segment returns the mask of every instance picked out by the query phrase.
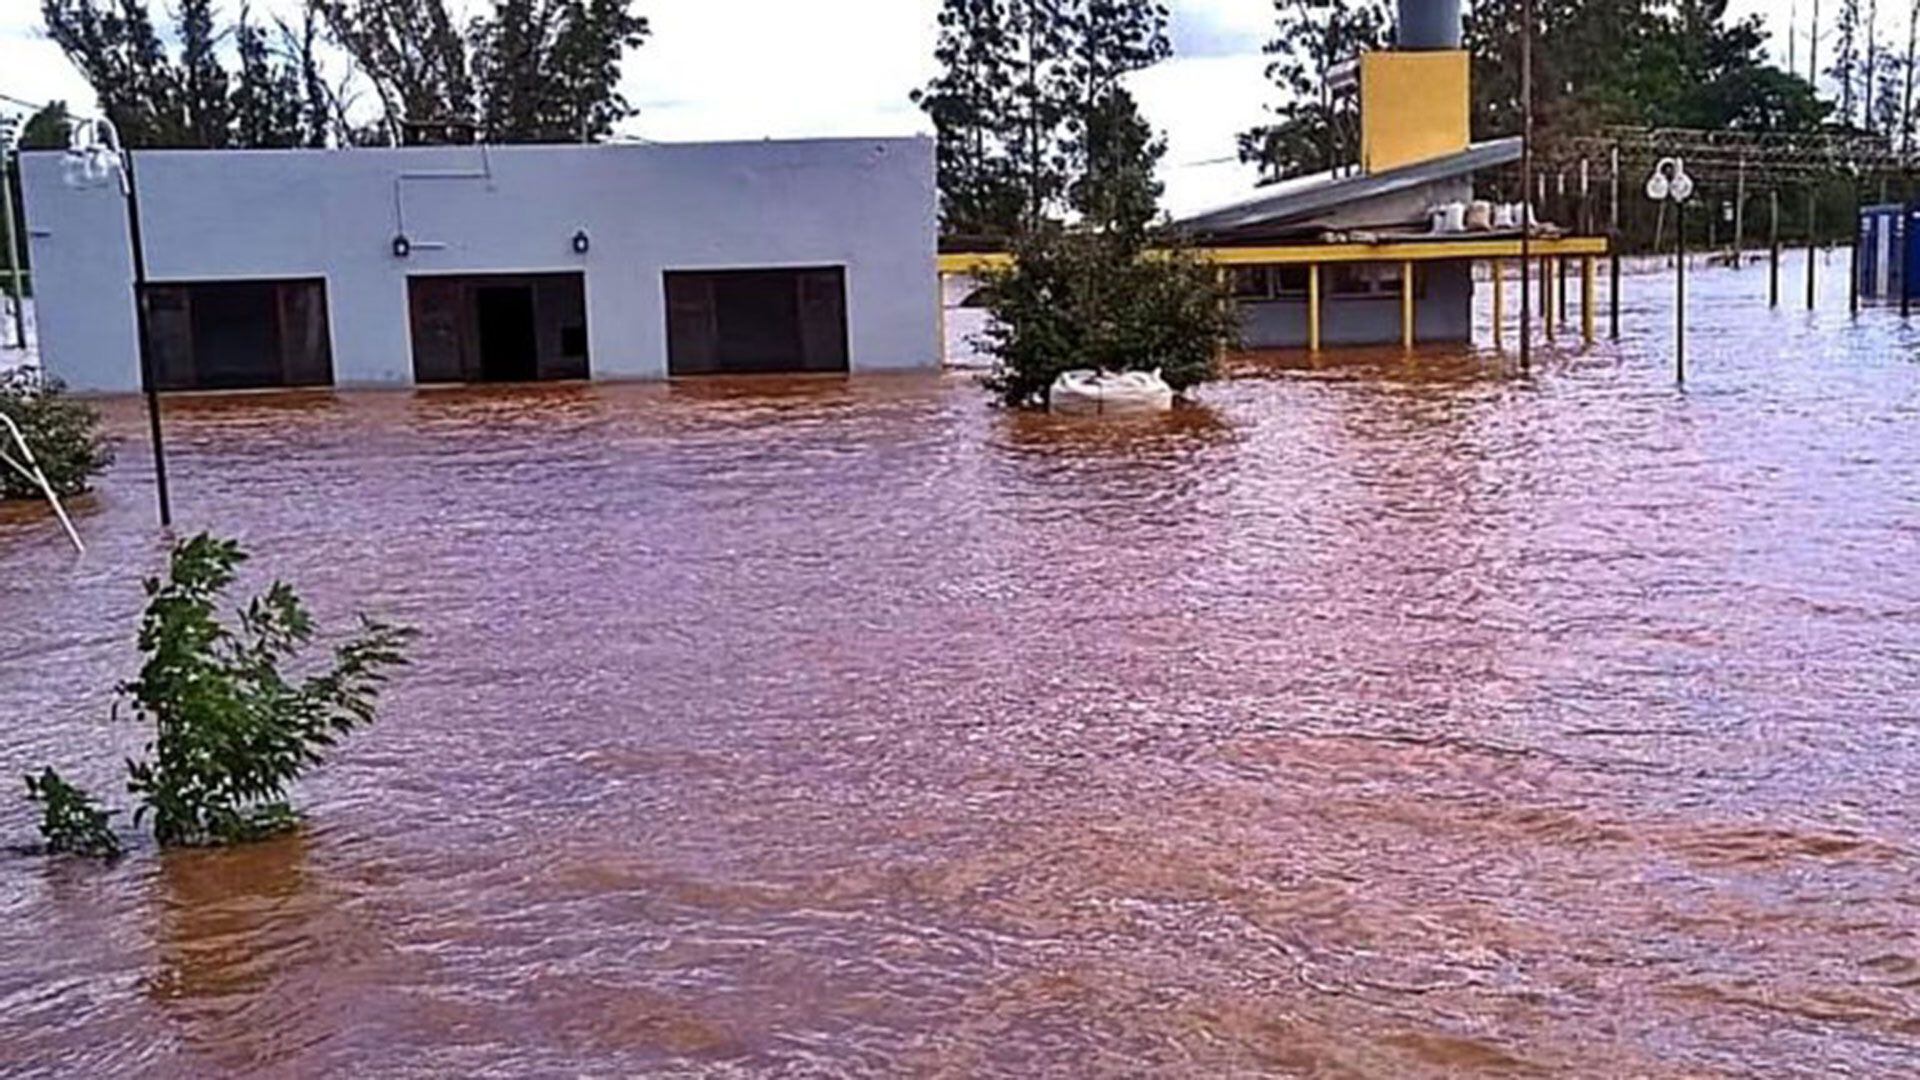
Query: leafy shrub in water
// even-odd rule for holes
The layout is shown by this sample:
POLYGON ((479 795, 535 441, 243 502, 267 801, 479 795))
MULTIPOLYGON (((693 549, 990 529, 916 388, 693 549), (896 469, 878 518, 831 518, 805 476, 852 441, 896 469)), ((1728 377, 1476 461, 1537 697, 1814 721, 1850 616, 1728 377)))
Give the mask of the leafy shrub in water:
POLYGON ((984 384, 1011 407, 1044 406, 1049 388, 1062 371, 1077 369, 1158 371, 1177 392, 1214 377, 1216 356, 1237 338, 1237 322, 1214 265, 1163 236, 1161 248, 1146 252, 1123 232, 1046 224, 1016 241, 1012 266, 984 275, 991 318, 982 343, 996 361, 984 384))
MULTIPOLYGON (((235 543, 200 535, 174 546, 168 577, 145 582, 148 602, 137 641, 145 660, 137 678, 122 687, 139 719, 154 725, 145 760, 128 762, 129 791, 140 801, 133 818, 138 825, 150 815, 155 838, 162 845, 233 843, 291 828, 298 818, 287 800, 287 787, 347 733, 374 720, 377 696, 390 668, 406 663, 403 650, 415 631, 362 618, 361 632, 335 650, 330 667, 301 679, 283 670, 314 637, 311 617, 291 588, 278 582, 240 610, 237 629, 222 622, 215 606, 247 557, 235 543)), ((90 808, 85 796, 59 782, 63 807, 90 808)), ((61 845, 43 822, 50 849, 83 850, 61 845)), ((46 799, 49 823, 53 820, 53 800, 46 799)))
POLYGON ((90 796, 69 784, 53 768, 46 768, 38 778, 30 774, 25 778, 30 800, 41 805, 42 811, 40 830, 50 852, 75 854, 111 858, 120 854, 120 843, 109 822, 113 812, 98 807, 90 796))
MULTIPOLYGON (((93 408, 66 395, 60 381, 44 375, 36 368, 18 368, 0 373, 0 410, 17 424, 51 486, 61 496, 71 496, 86 491, 90 478, 112 462, 112 452, 98 431, 99 416, 93 408)), ((0 499, 42 498, 38 485, 12 468, 0 462, 0 499)), ((11 438, 0 425, 0 452, 10 457, 19 456, 11 438)))

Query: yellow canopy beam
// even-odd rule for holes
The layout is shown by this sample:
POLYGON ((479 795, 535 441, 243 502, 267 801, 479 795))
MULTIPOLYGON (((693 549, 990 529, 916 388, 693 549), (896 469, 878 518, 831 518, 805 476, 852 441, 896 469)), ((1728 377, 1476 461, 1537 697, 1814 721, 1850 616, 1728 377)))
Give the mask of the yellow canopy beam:
MULTIPOLYGON (((1195 248, 1196 253, 1217 265, 1306 264, 1518 258, 1520 254, 1519 238, 1501 238, 1287 245, 1252 247, 1195 248)), ((1535 257, 1605 255, 1609 247, 1605 236, 1573 236, 1557 238, 1534 238, 1528 247, 1535 257)), ((1003 252, 939 254, 939 271, 944 274, 963 274, 1012 265, 1013 255, 1003 252)))

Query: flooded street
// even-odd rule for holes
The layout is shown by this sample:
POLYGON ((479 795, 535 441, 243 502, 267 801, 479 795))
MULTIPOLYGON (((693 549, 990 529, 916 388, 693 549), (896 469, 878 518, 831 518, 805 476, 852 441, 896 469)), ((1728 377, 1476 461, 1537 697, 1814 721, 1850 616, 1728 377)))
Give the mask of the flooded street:
POLYGON ((133 675, 141 577, 162 565, 138 403, 109 405, 121 459, 74 515, 93 551, 76 561, 44 510, 0 510, 0 1073, 11 1075, 1117 1075, 1561 1073, 1619 1076, 1910 1074, 1920 1068, 1920 334, 1883 310, 1846 318, 1844 252, 1824 265, 1822 311, 1766 310, 1765 268, 1695 274, 1687 390, 1672 385, 1667 276, 1631 276, 1621 344, 1543 349, 1530 379, 1486 351, 1250 357, 1171 420, 1101 425, 995 412, 967 377, 717 382, 174 400, 166 406, 178 530, 235 535, 255 556, 242 582, 292 581, 333 630, 361 609, 424 631, 382 715, 302 787, 300 834, 235 850, 156 853, 145 840, 115 866, 39 858, 18 774, 49 764, 124 806, 119 757, 139 750, 139 731, 109 719, 113 683, 133 675))

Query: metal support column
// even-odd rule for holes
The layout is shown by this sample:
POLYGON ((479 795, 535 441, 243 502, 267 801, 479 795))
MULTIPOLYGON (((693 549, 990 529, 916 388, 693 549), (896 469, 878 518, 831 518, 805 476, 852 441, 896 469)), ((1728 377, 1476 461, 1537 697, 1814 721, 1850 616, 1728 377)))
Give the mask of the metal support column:
POLYGON ((1581 258, 1581 315, 1584 344, 1591 346, 1595 339, 1595 320, 1594 305, 1596 272, 1594 256, 1588 255, 1581 258))
POLYGON ((1318 352, 1321 347, 1321 281, 1320 264, 1309 264, 1308 289, 1308 347, 1311 352, 1318 352))
POLYGON ((1817 250, 1816 238, 1817 196, 1816 187, 1809 185, 1807 199, 1807 236, 1806 307, 1809 311, 1814 310, 1816 295, 1816 271, 1815 267, 1817 250))
POLYGON ((1769 306, 1776 309, 1779 305, 1780 293, 1780 264, 1779 209, 1777 188, 1769 192, 1770 215, 1769 238, 1769 306))
POLYGON ((1503 346, 1503 328, 1505 313, 1503 267, 1502 260, 1492 258, 1489 262, 1492 290, 1492 339, 1496 350, 1503 346))
POLYGON ((1401 303, 1401 324, 1403 349, 1410 351, 1414 346, 1415 340, 1414 263, 1410 260, 1402 262, 1401 303))

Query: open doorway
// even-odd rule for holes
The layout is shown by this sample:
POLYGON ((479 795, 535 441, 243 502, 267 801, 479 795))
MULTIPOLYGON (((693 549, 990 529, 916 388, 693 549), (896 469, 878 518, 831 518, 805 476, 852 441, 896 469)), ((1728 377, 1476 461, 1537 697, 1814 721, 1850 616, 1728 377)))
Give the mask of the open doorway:
POLYGON ((589 372, 583 273, 539 274, 419 275, 408 278, 414 375, 417 382, 505 382, 586 378, 589 372))
POLYGON ((847 372, 848 356, 844 268, 838 267, 809 267, 666 272, 664 276, 667 312, 669 374, 675 375, 726 373, 807 372, 847 372))
POLYGON ((321 279, 290 279, 148 284, 144 291, 149 318, 148 335, 160 390, 217 390, 330 385, 333 381, 325 286, 321 279))

